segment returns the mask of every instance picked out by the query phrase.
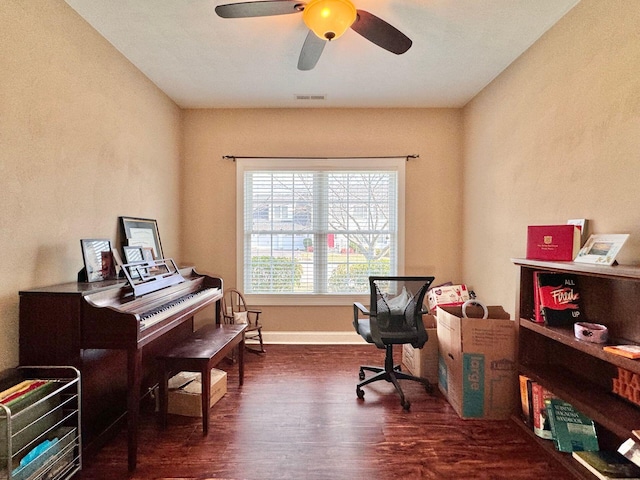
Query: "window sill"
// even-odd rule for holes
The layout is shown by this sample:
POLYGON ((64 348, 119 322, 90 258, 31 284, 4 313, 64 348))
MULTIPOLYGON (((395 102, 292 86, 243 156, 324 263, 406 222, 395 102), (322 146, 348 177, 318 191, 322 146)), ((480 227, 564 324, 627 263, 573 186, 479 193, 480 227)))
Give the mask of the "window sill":
POLYGON ((342 295, 330 294, 284 294, 280 295, 276 294, 244 294, 248 304, 260 306, 352 306, 354 302, 359 302, 364 304, 368 304, 370 298, 369 294, 346 294, 342 295))

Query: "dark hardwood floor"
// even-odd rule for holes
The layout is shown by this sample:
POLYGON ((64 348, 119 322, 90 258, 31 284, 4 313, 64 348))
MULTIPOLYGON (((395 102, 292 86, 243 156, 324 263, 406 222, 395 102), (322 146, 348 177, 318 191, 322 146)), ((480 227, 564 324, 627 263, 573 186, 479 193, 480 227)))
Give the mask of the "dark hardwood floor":
POLYGON ((365 401, 357 400, 355 389, 360 364, 382 364, 384 352, 368 345, 304 346, 269 345, 265 356, 246 354, 244 387, 238 388, 237 366, 224 363, 219 367, 228 371, 228 392, 212 409, 209 436, 202 436, 201 419, 169 415, 168 429, 161 431, 151 408, 143 408, 141 423, 137 470, 132 474, 127 473, 126 432, 122 432, 93 458, 85 460, 79 479, 239 479, 256 480, 299 479, 453 479, 522 480, 570 479, 570 474, 541 450, 520 428, 510 421, 481 421, 461 420, 438 392, 430 397, 421 386, 413 382, 401 382, 412 404, 410 412, 404 412, 391 384, 384 382, 365 387, 365 401))

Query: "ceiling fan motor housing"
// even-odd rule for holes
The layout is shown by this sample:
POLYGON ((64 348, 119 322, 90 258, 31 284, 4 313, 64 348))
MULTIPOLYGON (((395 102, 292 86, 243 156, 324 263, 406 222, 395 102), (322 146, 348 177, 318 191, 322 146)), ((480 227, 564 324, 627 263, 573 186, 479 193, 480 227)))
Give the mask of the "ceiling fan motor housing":
POLYGON ((354 5, 348 0, 312 0, 304 6, 303 19, 308 28, 314 32, 318 37, 329 41, 340 37, 353 23, 356 19, 357 15, 357 11, 354 5))

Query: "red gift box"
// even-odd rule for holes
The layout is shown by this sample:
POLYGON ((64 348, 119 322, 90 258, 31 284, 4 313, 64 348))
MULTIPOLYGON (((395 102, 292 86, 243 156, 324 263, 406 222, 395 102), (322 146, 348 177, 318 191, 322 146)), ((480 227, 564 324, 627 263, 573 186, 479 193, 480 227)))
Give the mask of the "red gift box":
POLYGON ((580 249, 581 243, 581 230, 579 226, 568 224, 563 225, 551 225, 529 226, 527 240, 527 259, 558 261, 573 261, 580 249))

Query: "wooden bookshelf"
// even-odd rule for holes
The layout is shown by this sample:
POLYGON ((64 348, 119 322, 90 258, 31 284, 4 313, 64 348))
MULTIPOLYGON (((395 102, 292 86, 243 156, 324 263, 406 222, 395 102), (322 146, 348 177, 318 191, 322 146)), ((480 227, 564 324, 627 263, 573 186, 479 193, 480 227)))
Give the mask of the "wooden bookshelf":
MULTIPOLYGON (((577 283, 582 299, 584 321, 603 324, 609 328, 610 344, 631 343, 640 344, 640 268, 625 266, 600 266, 567 262, 554 262, 520 259, 512 259, 513 263, 520 267, 517 313, 518 350, 517 354, 518 372, 541 384, 556 396, 570 403, 577 409, 594 420, 598 434, 601 449, 616 450, 623 441, 632 436, 631 430, 640 428, 640 406, 612 393, 613 379, 618 376, 618 367, 640 375, 640 360, 633 360, 603 351, 603 345, 579 340, 574 336, 573 327, 551 327, 533 322, 534 310, 534 285, 533 274, 537 271, 570 273, 577 276, 577 283)), ((569 468, 576 478, 591 480, 595 477, 567 454, 554 450, 552 442, 534 437, 544 448, 569 468)), ((518 423, 528 429, 520 418, 515 418, 518 423)))

